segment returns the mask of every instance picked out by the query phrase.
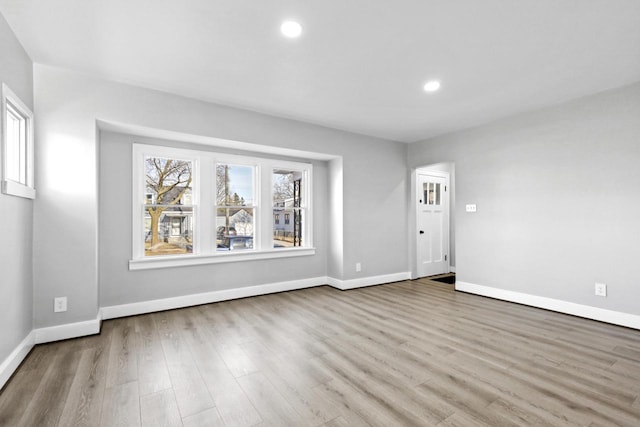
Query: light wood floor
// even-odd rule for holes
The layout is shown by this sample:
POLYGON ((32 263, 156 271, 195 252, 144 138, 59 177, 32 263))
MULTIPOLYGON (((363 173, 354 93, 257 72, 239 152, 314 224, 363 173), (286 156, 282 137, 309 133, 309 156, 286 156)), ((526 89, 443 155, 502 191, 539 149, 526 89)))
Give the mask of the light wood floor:
POLYGON ((372 425, 505 426, 537 425, 640 426, 640 331, 633 330, 453 291, 453 286, 424 280, 398 283, 343 292, 326 287, 270 295, 107 321, 100 335, 38 346, 33 350, 0 395, 0 426, 78 425, 177 426, 348 426, 372 425))

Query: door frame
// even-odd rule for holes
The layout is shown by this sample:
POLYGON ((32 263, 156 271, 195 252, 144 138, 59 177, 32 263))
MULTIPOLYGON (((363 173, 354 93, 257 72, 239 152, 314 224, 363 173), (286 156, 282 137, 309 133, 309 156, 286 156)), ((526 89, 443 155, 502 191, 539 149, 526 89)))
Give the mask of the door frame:
POLYGON ((444 236, 444 245, 447 256, 447 272, 453 271, 451 264, 451 216, 452 208, 451 204, 453 188, 451 184, 454 167, 453 163, 441 163, 428 166, 419 167, 411 171, 410 188, 411 193, 410 200, 411 206, 409 210, 409 225, 408 229, 409 233, 409 252, 410 260, 409 264, 411 280, 419 278, 418 273, 419 254, 418 241, 419 223, 420 219, 419 215, 420 209, 418 202, 418 192, 420 175, 428 175, 446 178, 447 191, 443 193, 446 200, 445 225, 443 230, 444 236), (446 167, 449 171, 444 170, 446 167))

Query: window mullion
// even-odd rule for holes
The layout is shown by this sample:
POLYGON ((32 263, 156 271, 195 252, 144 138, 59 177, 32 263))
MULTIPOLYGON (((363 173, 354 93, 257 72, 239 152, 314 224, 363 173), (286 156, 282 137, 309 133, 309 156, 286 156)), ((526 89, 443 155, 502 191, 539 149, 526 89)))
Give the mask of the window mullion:
POLYGON ((211 257, 234 260, 243 253, 272 252, 277 247, 290 249, 291 244, 280 243, 274 245, 274 172, 302 182, 300 206, 291 201, 291 195, 282 203, 280 220, 282 224, 288 219, 287 228, 294 226, 298 212, 302 217, 302 230, 298 234, 304 248, 311 246, 310 165, 283 161, 275 161, 172 148, 140 145, 134 146, 134 207, 143 201, 141 215, 139 208, 134 209, 134 259, 147 260, 155 263, 165 253, 171 261, 191 252, 197 257, 211 257), (159 197, 169 192, 149 188, 145 180, 148 166, 153 172, 158 166, 154 160, 166 161, 172 159, 191 162, 191 198, 182 200, 176 205, 159 197), (152 235, 154 254, 147 254, 147 230, 152 222, 159 229, 158 220, 162 225, 162 233, 170 237, 164 243, 183 245, 187 235, 183 236, 184 229, 193 233, 192 240, 186 240, 186 252, 171 252, 174 248, 159 241, 157 235, 152 235), (149 213, 151 219, 146 218, 145 208, 160 201, 162 205, 169 204, 164 219, 158 219, 156 211, 149 213), (180 240, 176 241, 178 226, 177 217, 193 221, 192 225, 180 224, 180 240), (218 208, 230 211, 224 226, 220 222, 225 213, 218 213, 218 208), (229 168, 223 183, 220 177, 220 166, 229 168), (225 201, 220 200, 219 188, 225 188, 225 201), (252 189, 249 193, 249 173, 253 178, 252 189), (147 166, 145 162, 147 158, 155 162, 147 166), (157 192, 159 201, 152 198, 157 192))
POLYGON ((259 210, 260 226, 260 250, 266 250, 273 248, 273 214, 271 188, 271 178, 272 168, 270 164, 266 163, 259 168, 259 176, 260 178, 258 183, 259 187, 261 209, 259 210))
POLYGON ((212 159, 205 157, 200 157, 196 163, 195 184, 196 189, 194 203, 196 206, 194 210, 194 227, 197 240, 197 253, 204 254, 215 252, 215 205, 214 195, 216 190, 215 169, 215 163, 212 159))

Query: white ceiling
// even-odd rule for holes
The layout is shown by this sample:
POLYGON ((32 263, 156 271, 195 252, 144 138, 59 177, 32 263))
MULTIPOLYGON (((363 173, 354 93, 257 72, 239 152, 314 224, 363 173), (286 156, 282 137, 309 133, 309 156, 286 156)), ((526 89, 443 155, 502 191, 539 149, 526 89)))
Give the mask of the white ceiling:
POLYGON ((341 0, 107 0, 0 0, 0 10, 34 62, 69 68, 141 86, 393 140, 411 142, 484 123, 516 113, 548 106, 565 100, 640 81, 640 0, 341 0), (303 25, 303 35, 297 40, 286 39, 278 32, 281 21, 293 18, 303 25), (441 91, 427 95, 421 88, 428 79, 441 79, 441 91))

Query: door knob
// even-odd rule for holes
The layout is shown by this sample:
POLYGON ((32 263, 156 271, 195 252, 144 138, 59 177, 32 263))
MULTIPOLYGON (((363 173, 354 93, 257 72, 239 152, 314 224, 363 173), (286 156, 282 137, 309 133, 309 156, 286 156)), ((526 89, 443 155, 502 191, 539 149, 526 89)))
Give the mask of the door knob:
POLYGON ((425 231, 421 230, 420 229, 419 234, 424 234, 424 232, 425 231))

